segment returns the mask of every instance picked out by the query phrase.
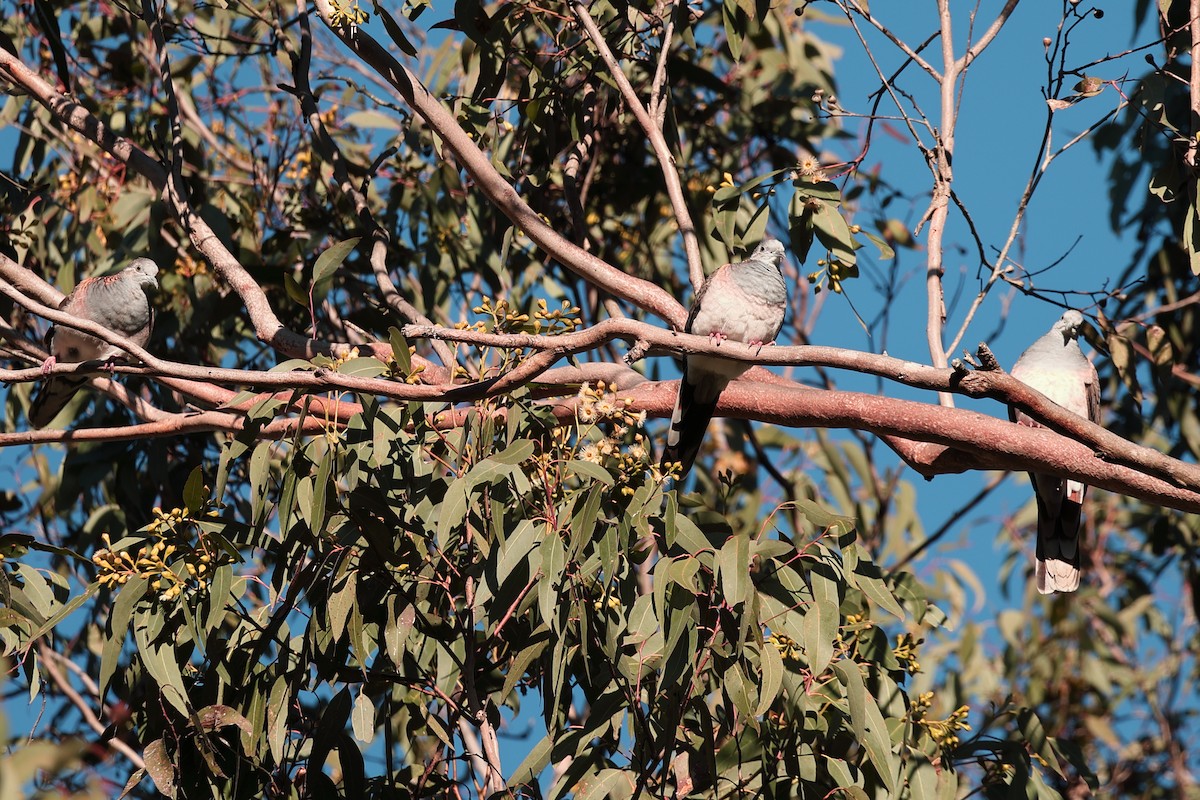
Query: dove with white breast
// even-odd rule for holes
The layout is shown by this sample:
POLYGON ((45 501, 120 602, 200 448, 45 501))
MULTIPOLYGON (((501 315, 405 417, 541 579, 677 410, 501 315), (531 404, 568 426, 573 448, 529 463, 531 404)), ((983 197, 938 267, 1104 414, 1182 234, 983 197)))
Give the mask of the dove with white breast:
MULTIPOLYGON (((117 274, 89 278, 81 281, 59 306, 60 311, 100 325, 143 347, 149 341, 153 322, 153 310, 149 298, 158 288, 156 263, 149 258, 137 258, 117 274)), ((63 326, 52 326, 45 337, 50 355, 43 365, 43 372, 47 372, 58 362, 78 363, 88 361, 99 361, 110 366, 115 359, 125 355, 124 351, 92 335, 63 326)), ((57 416, 88 379, 75 376, 55 376, 47 379, 35 392, 29 411, 30 424, 35 428, 43 428, 57 416)))
MULTIPOLYGON (((1095 423, 1100 422, 1100 402, 1097 372, 1080 348, 1078 338, 1084 318, 1078 310, 1067 310, 1047 333, 1034 342, 1020 357, 1011 370, 1012 376, 1040 392, 1055 403, 1095 423)), ((1031 472, 1030 477, 1035 490, 1038 513, 1035 574, 1037 590, 1043 594, 1075 591, 1079 586, 1081 561, 1080 536, 1082 504, 1087 488, 1082 482, 1031 472)), ((1041 424, 1015 408, 1010 407, 1010 419, 1022 425, 1041 428, 1041 424)))
MULTIPOLYGON (((779 266, 785 255, 783 243, 765 238, 746 261, 725 264, 708 277, 695 295, 684 330, 688 333, 710 336, 719 342, 728 339, 752 345, 772 343, 783 325, 787 302, 787 287, 779 266)), ((685 476, 693 464, 721 393, 730 382, 747 371, 751 365, 714 356, 691 354, 684 359, 684 367, 662 463, 680 462, 679 478, 685 476)))

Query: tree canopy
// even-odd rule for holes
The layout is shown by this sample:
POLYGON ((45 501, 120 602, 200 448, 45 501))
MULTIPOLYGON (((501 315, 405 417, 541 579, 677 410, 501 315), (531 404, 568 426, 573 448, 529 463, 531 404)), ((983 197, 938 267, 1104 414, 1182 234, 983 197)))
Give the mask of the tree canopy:
POLYGON ((34 2, 1 14, 0 332, 6 353, 0 553, 0 640, 8 667, 0 793, 152 797, 900 797, 1194 797, 1200 512, 1200 202, 1196 189, 1200 112, 1200 0, 1135 3, 1126 51, 1080 46, 1104 9, 1063 0, 1043 43, 1042 136, 1006 218, 971 205, 955 169, 977 64, 1011 33, 1026 4, 811 2, 371 2, 34 2), (1033 499, 996 522, 1003 553, 988 576, 937 548, 1014 471, 1066 476, 1089 484, 1082 590, 1043 599, 1027 584, 1034 523, 1033 499), (1074 416, 1011 377, 987 345, 956 355, 1004 322, 1014 299, 1083 310, 1106 406, 1102 426, 1074 416), (1058 157, 1087 148, 1110 187, 1108 227, 1135 246, 1130 258, 1064 288, 1048 259, 1023 253, 1031 205, 1054 179, 1058 157), (689 297, 715 267, 743 256, 768 235, 787 243, 788 319, 777 346, 760 348, 682 333, 689 297), (46 363, 45 327, 80 323, 57 306, 82 279, 115 271, 137 256, 157 261, 156 325, 144 349, 99 327, 89 331, 132 355, 115 365, 46 363), (658 463, 683 353, 715 354, 756 364, 724 392, 699 463, 685 481, 658 463), (920 359, 811 343, 823 315, 853 315, 882 343, 913 296, 920 296, 920 359), (30 429, 29 396, 46 376, 89 380, 54 425, 30 429), (946 497, 944 520, 928 519, 917 502, 944 474, 980 472, 974 497, 946 497), (984 582, 1017 587, 1015 605, 988 619, 972 601, 984 582), (917 181, 879 156, 884 140, 919 157, 927 172, 917 181), (835 69, 873 76, 868 95, 841 95, 835 69), (1018 407, 1046 427, 1014 426, 986 397, 1018 407))

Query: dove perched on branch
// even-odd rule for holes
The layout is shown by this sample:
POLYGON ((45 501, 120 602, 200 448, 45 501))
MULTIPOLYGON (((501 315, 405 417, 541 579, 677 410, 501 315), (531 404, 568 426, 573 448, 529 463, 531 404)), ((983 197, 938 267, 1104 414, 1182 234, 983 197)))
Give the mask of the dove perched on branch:
MULTIPOLYGON (((787 289, 780 267, 784 254, 784 245, 776 239, 764 239, 746 261, 723 265, 707 278, 695 295, 684 330, 688 333, 710 336, 718 342, 727 339, 758 346, 773 342, 783 324, 787 302, 787 289)), ((682 479, 692 466, 721 393, 728 384, 750 368, 750 364, 707 355, 690 354, 685 357, 683 371, 662 463, 680 462, 682 479)))
MULTIPOLYGON (((1078 341, 1079 330, 1085 320, 1078 310, 1068 310, 1052 328, 1023 353, 1011 370, 1013 376, 1069 411, 1097 423, 1101 420, 1098 378, 1094 367, 1081 351, 1078 341)), ((1070 592, 1078 589, 1081 563, 1080 534, 1082 504, 1087 487, 1078 481, 1032 472, 1030 478, 1035 490, 1038 510, 1038 525, 1036 545, 1036 585, 1039 593, 1070 592)), ((1041 428, 1039 423, 1015 408, 1010 407, 1010 419, 1022 425, 1041 428)))
MULTIPOLYGON (((146 258, 137 258, 120 272, 113 275, 85 279, 59 304, 59 310, 79 318, 99 324, 141 346, 149 341, 153 320, 153 310, 148 296, 158 289, 156 262, 146 258)), ((63 326, 52 326, 47 333, 46 340, 50 355, 42 366, 45 374, 59 361, 72 363, 99 361, 110 367, 117 358, 125 355, 122 350, 89 334, 63 326)), ((84 377, 72 375, 51 377, 39 386, 33 397, 29 411, 29 421, 33 428, 42 428, 53 420, 87 381, 84 377)))

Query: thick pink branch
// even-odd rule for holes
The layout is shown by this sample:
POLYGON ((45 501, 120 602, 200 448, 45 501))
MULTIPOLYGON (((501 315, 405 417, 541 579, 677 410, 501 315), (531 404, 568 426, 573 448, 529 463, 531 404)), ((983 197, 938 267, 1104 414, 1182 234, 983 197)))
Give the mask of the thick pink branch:
MULTIPOLYGON (((1185 489, 1136 470, 1103 460, 1091 448, 1046 429, 1031 428, 971 411, 852 392, 821 390, 803 391, 748 381, 734 381, 722 395, 718 415, 764 421, 794 427, 848 428, 944 446, 964 454, 950 471, 969 469, 997 469, 1040 472, 1079 479, 1090 485, 1184 511, 1200 514, 1200 484, 1185 489)), ((636 408, 666 415, 673 406, 677 387, 674 382, 648 382, 620 393, 632 399, 636 408)))
MULTIPOLYGON (((633 339, 643 347, 655 345, 665 349, 719 355, 738 360, 767 364, 838 367, 881 376, 909 385, 941 392, 953 391, 975 397, 992 397, 1019 405, 1040 420, 1091 445, 1106 458, 1133 466, 1182 486, 1200 489, 1200 469, 1127 441, 1055 405, 1036 392, 999 371, 955 372, 874 354, 815 346, 758 348, 734 342, 715 344, 703 337, 668 331, 627 319, 608 320, 584 331, 556 336, 492 334, 424 326, 405 326, 405 336, 454 340, 481 346, 539 349, 539 353, 505 375, 464 386, 414 386, 401 382, 344 375, 327 369, 286 373, 256 372, 181 365, 159 359, 101 327, 34 302, 0 280, 0 291, 34 312, 101 337, 141 358, 153 372, 177 378, 265 387, 358 392, 397 398, 449 402, 465 402, 509 391, 542 375, 561 357, 592 349, 616 338, 633 339)), ((0 379, 27 380, 40 376, 40 369, 0 371, 0 379)), ((897 431, 873 431, 953 445, 951 441, 931 440, 897 431)), ((82 371, 78 365, 55 367, 54 374, 82 371)), ((864 422, 862 430, 875 430, 864 422)))
MULTIPOLYGON (((1083 418, 1069 412, 1000 370, 959 371, 942 369, 886 356, 837 348, 807 345, 758 348, 734 342, 715 344, 706 337, 667 331, 631 320, 607 320, 587 330, 558 336, 500 335, 407 325, 404 332, 407 337, 436 336, 481 346, 552 348, 559 357, 588 350, 614 338, 636 339, 640 348, 657 347, 688 353, 709 354, 757 364, 840 368, 878 376, 914 387, 944 393, 957 393, 976 398, 987 397, 1019 406, 1036 419, 1091 446, 1108 459, 1139 469, 1168 481, 1200 489, 1200 468, 1128 441, 1083 418)), ((760 380, 771 374, 754 370, 747 377, 760 380)), ((796 386, 776 377, 768 382, 796 386)))

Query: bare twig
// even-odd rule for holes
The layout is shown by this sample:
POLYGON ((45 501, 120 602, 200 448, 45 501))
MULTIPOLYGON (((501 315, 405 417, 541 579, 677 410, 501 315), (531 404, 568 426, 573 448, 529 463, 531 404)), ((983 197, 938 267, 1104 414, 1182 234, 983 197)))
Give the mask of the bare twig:
MULTIPOLYGON (((1187 166, 1194 171, 1200 168, 1200 156, 1197 151, 1200 147, 1200 0, 1189 0, 1189 25, 1191 40, 1190 52, 1191 60, 1189 78, 1191 121, 1191 129, 1186 158, 1187 166)), ((1195 186, 1194 176, 1190 183, 1195 186)))
POLYGON ((909 58, 936 81, 940 83, 943 79, 941 73, 931 64, 925 60, 902 40, 897 35, 891 28, 885 25, 871 14, 867 5, 859 0, 848 0, 851 8, 886 37, 909 58))
POLYGON ((469 576, 466 580, 466 595, 467 621, 466 630, 471 637, 465 649, 461 681, 466 695, 471 721, 478 730, 482 746, 479 750, 484 762, 484 796, 493 797, 504 791, 505 781, 501 765, 497 733, 488 715, 475 681, 478 668, 476 664, 475 620, 473 612, 475 591, 474 578, 469 576))
MULTIPOLYGON (((686 203, 675 160, 663 134, 661 124, 665 109, 665 96, 656 99, 656 91, 652 88, 650 111, 643 104, 594 20, 581 0, 572 0, 571 9, 595 47, 631 111, 648 138, 663 175, 669 199, 683 240, 690 276, 694 286, 700 286, 705 278, 696 230, 686 203)), ((659 81, 665 80, 665 63, 671 43, 671 33, 673 29, 673 14, 671 14, 665 28, 658 70, 655 77, 656 85, 661 88, 659 81)))
POLYGON ((998 13, 994 21, 975 44, 971 45, 959 61, 958 65, 960 70, 967 68, 993 41, 1015 10, 1020 0, 1007 0, 1006 4, 998 13))
MULTIPOLYGON (((60 668, 60 664, 75 666, 68 659, 52 650, 43 640, 37 645, 40 661, 51 680, 78 711, 86 724, 95 732, 101 735, 105 735, 106 727, 99 719, 89 703, 74 687, 60 668)), ((114 735, 104 743, 125 757, 138 769, 145 768, 145 763, 140 754, 118 737, 114 735)))
POLYGON ((670 5, 664 5, 665 13, 662 20, 663 32, 656 69, 651 88, 648 110, 653 118, 657 130, 661 131, 665 120, 665 114, 667 105, 665 91, 667 73, 666 69, 669 59, 674 32, 675 18, 679 8, 680 0, 671 0, 670 5))

